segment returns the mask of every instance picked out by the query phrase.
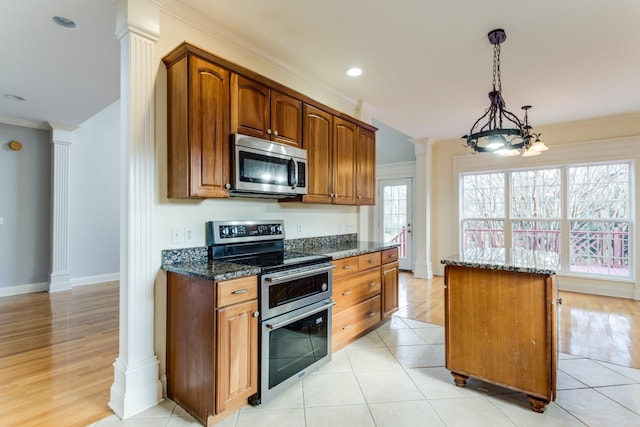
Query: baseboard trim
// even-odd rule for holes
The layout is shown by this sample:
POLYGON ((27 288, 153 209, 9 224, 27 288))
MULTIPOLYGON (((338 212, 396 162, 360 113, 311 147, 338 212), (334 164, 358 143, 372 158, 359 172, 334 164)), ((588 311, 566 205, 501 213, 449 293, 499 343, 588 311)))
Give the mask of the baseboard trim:
POLYGON ((47 291, 49 290, 49 282, 38 282, 40 283, 26 284, 7 287, 0 287, 0 297, 18 295, 38 292, 47 291))
MULTIPOLYGON (((6 287, 0 287, 0 297, 19 295, 46 291, 50 290, 50 282, 38 282, 40 283, 25 284, 6 287)), ((108 282, 119 281, 119 273, 112 273, 108 274, 81 277, 77 278, 72 278, 70 281, 72 287, 78 286, 91 285, 108 282)))
POLYGON ((72 278, 71 283, 72 287, 75 286, 79 286, 90 285, 107 282, 118 281, 119 279, 119 273, 112 273, 110 274, 106 274, 90 276, 86 276, 77 278, 72 278))

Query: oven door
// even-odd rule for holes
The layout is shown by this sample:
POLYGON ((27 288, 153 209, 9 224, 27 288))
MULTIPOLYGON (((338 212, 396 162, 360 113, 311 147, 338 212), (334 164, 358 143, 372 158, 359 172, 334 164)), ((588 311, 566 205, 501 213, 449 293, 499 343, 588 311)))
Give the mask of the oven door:
POLYGON ((259 398, 261 403, 267 402, 290 384, 317 370, 331 360, 331 354, 332 306, 336 303, 329 299, 262 322, 261 333, 261 343, 262 353, 260 394, 259 398))
POLYGON ((262 274, 261 279, 260 299, 261 319, 265 320, 290 312, 304 306, 332 298, 332 270, 336 267, 330 263, 322 263, 273 273, 262 274))

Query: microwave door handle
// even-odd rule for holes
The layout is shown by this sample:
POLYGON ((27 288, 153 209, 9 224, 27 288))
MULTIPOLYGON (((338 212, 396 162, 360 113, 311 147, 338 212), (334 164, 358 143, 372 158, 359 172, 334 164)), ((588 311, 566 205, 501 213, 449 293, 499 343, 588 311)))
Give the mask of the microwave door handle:
POLYGON ((289 185, 293 190, 297 185, 298 169, 298 165, 294 158, 289 159, 289 185))

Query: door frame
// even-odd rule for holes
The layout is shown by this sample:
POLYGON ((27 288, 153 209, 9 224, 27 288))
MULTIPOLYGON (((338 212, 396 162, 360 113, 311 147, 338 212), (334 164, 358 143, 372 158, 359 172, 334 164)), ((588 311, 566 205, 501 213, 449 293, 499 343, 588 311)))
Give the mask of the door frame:
MULTIPOLYGON (((380 211, 382 201, 379 196, 380 186, 380 181, 384 181, 396 179, 412 179, 412 210, 411 214, 413 219, 412 228, 415 231, 416 209, 416 162, 403 162, 405 163, 381 164, 376 166, 376 194, 377 196, 375 209, 372 209, 373 216, 373 220, 371 224, 370 230, 373 240, 383 242, 383 237, 380 231, 380 211)), ((413 236, 410 249, 412 256, 410 263, 412 272, 415 271, 415 262, 416 240, 413 236)))

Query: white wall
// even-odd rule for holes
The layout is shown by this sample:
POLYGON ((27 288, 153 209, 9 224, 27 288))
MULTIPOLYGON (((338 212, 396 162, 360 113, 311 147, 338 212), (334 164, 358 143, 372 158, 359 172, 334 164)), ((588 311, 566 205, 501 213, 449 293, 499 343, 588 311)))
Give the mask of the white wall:
POLYGON ((373 119, 372 124, 378 128, 376 135, 376 164, 399 164, 416 161, 415 146, 409 136, 377 120, 373 119), (384 143, 379 142, 384 141, 384 143))
POLYGON ((9 124, 0 123, 0 215, 3 219, 3 225, 0 225, 0 296, 44 290, 48 288, 48 276, 50 272, 50 242, 51 154, 50 131, 9 124), (22 143, 22 151, 13 151, 7 146, 12 139, 22 143))
POLYGON ((120 102, 116 101, 82 124, 73 134, 73 142, 70 153, 69 224, 69 267, 72 285, 99 283, 119 279, 119 127, 120 102))

